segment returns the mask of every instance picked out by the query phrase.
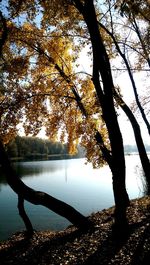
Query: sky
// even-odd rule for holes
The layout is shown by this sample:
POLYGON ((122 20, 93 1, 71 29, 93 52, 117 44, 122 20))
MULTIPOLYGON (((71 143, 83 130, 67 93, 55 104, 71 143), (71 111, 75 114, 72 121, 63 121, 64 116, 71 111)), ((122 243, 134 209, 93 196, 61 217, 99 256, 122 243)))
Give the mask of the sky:
MULTIPOLYGON (((128 105, 130 108, 131 103, 135 100, 135 98, 131 84, 127 73, 125 73, 119 76, 117 81, 119 85, 120 85, 124 100, 128 105)), ((135 139, 134 137, 133 130, 130 123, 127 118, 126 115, 121 112, 119 119, 119 123, 121 127, 121 130, 123 135, 124 143, 127 144, 131 144, 135 143, 135 139)), ((140 126, 141 131, 144 142, 144 143, 149 144, 150 144, 150 137, 147 130, 146 126, 143 123, 140 117, 136 117, 140 126)), ((138 73, 135 77, 137 85, 140 91, 141 89, 142 91, 143 84, 142 80, 143 78, 143 74, 138 73)))
MULTIPOLYGON (((131 82, 128 76, 127 72, 123 72, 116 75, 114 72, 114 83, 120 87, 121 88, 121 92, 124 100, 127 105, 130 106, 131 104, 135 99, 134 93, 132 87, 131 82)), ((136 144, 135 141, 133 130, 131 124, 128 119, 126 115, 124 114, 122 110, 120 110, 119 113, 118 119, 123 138, 124 145, 128 144, 132 145, 136 144)), ((83 71, 92 74, 91 63, 90 59, 87 55, 87 48, 84 48, 82 52, 81 51, 80 61, 79 59, 80 65, 78 71, 83 71)), ((134 75, 134 79, 135 78, 139 94, 141 93, 142 95, 143 91, 143 80, 146 80, 145 83, 145 87, 149 85, 149 80, 147 80, 146 79, 143 72, 139 72, 135 74, 134 75)), ((150 144, 150 138, 146 127, 141 120, 140 118, 138 121, 139 123, 143 139, 145 144, 150 144)), ((116 58, 112 65, 116 65, 119 63, 117 59, 116 58)))

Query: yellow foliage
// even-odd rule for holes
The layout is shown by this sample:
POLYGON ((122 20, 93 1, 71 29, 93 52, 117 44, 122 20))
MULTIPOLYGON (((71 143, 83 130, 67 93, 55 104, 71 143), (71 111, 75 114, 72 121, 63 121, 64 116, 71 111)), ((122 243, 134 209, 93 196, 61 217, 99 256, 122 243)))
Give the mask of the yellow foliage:
MULTIPOLYGON (((107 133, 103 120, 101 118, 101 108, 98 101, 92 80, 88 77, 78 77, 75 72, 74 66, 78 57, 80 49, 89 42, 87 35, 87 29, 83 23, 83 19, 75 7, 64 0, 44 1, 39 1, 39 7, 34 0, 17 1, 9 0, 9 6, 10 16, 7 22, 8 34, 7 39, 3 47, 3 52, 2 73, 4 81, 4 87, 0 96, 0 113, 1 125, 0 136, 5 143, 17 134, 17 125, 22 122, 26 135, 37 135, 42 127, 45 126, 47 135, 51 140, 55 141, 59 139, 68 143, 68 149, 71 155, 76 153, 78 142, 87 149, 87 160, 93 162, 94 167, 97 167, 104 163, 100 148, 95 139, 95 131, 97 130, 101 132, 103 138, 108 146, 107 133), (21 15, 25 15, 26 19, 21 19, 21 15), (39 20, 36 25, 35 17, 39 20), (37 17, 41 14, 41 18, 37 17)), ((107 41, 111 50, 111 43, 108 37, 107 41)), ((102 36, 106 35, 103 31, 102 36)))

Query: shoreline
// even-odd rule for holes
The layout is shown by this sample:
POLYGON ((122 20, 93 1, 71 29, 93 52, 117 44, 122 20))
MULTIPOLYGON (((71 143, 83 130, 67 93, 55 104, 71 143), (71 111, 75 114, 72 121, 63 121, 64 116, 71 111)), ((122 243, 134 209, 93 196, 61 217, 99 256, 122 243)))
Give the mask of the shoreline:
POLYGON ((150 196, 146 196, 141 198, 131 200, 131 203, 127 210, 127 215, 129 222, 129 234, 127 238, 121 240, 120 236, 116 239, 113 235, 112 230, 114 206, 96 213, 91 214, 88 218, 94 223, 94 228, 90 231, 84 233, 73 226, 70 226, 64 230, 59 232, 43 231, 39 231, 35 232, 32 239, 27 239, 22 231, 15 234, 7 240, 3 242, 0 242, 0 263, 4 265, 7 264, 36 264, 43 265, 41 264, 57 265, 55 264, 63 265, 67 264, 74 265, 84 264, 85 265, 95 265, 99 264, 104 265, 112 264, 119 265, 124 264, 146 265, 146 257, 150 258, 150 196))

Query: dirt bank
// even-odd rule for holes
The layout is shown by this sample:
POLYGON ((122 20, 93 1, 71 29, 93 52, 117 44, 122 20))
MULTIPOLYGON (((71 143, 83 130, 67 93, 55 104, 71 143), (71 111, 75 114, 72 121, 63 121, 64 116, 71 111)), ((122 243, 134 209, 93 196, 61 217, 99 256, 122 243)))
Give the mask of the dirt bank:
POLYGON ((92 214, 89 218, 94 222, 94 228, 89 231, 84 233, 78 230, 73 226, 70 227, 63 231, 57 232, 44 231, 35 233, 32 239, 28 239, 23 232, 19 232, 14 235, 8 240, 0 244, 0 264, 9 264, 18 265, 29 264, 62 265, 68 264, 73 265, 87 264, 92 265, 106 265, 113 264, 122 265, 120 264, 129 265, 148 265, 150 258, 150 195, 142 198, 131 201, 131 204, 127 211, 127 215, 129 220, 129 231, 118 231, 117 236, 114 233, 112 229, 114 207, 92 214), (125 232, 123 238, 121 236, 121 232, 125 232))

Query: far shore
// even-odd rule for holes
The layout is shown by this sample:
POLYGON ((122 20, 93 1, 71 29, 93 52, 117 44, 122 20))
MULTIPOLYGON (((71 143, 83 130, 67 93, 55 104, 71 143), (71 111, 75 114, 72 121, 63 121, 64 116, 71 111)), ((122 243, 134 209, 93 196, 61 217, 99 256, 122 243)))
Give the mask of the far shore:
MULTIPOLYGON (((32 155, 28 157, 12 157, 9 159, 13 162, 22 162, 35 161, 39 161, 58 160, 73 159, 77 159, 86 158, 84 157, 80 157, 75 155, 65 154, 58 154, 46 155, 48 156, 44 155, 38 154, 40 155, 32 155)), ((139 155, 139 153, 137 152, 125 152, 125 156, 139 155)), ((150 156, 150 152, 147 152, 147 155, 150 156)))
POLYGON ((83 157, 79 157, 74 155, 64 154, 58 154, 46 155, 48 156, 44 155, 40 155, 40 154, 38 155, 34 155, 27 157, 12 157, 9 159, 13 162, 17 162, 21 161, 19 162, 34 161, 38 161, 57 160, 72 159, 85 158, 83 157))

